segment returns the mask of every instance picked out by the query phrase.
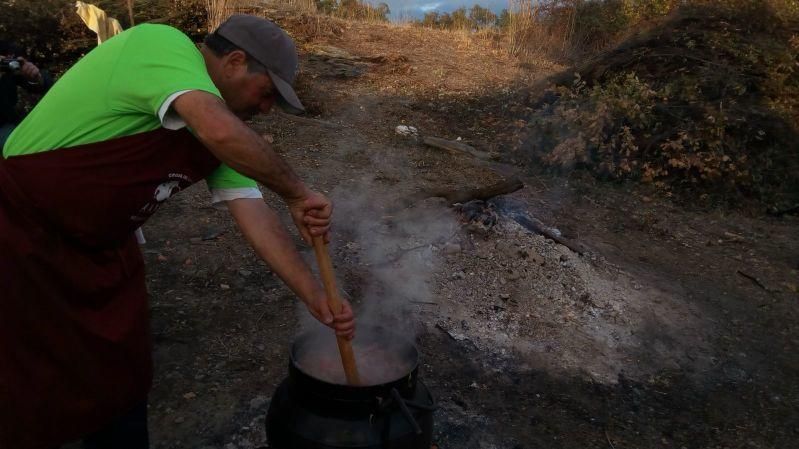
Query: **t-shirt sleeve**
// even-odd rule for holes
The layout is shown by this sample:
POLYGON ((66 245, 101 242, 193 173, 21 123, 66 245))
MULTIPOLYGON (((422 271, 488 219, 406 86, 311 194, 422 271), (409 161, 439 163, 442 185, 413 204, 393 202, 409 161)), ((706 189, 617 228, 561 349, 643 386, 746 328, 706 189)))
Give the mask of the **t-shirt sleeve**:
POLYGON ((113 89, 117 89, 123 94, 111 96, 117 100, 117 104, 109 105, 122 111, 137 111, 157 116, 164 102, 177 92, 196 90, 206 91, 221 98, 221 94, 208 75, 203 57, 191 40, 177 29, 164 26, 152 26, 132 35, 128 40, 124 53, 125 59, 119 61, 112 79, 113 89))
POLYGON ((248 177, 242 175, 226 165, 222 164, 209 175, 206 179, 209 189, 238 188, 257 188, 257 182, 248 177))
POLYGON ((222 164, 210 175, 206 178, 206 182, 212 195, 212 204, 218 208, 224 208, 224 202, 244 198, 253 199, 262 199, 263 197, 254 180, 240 174, 226 165, 222 164))

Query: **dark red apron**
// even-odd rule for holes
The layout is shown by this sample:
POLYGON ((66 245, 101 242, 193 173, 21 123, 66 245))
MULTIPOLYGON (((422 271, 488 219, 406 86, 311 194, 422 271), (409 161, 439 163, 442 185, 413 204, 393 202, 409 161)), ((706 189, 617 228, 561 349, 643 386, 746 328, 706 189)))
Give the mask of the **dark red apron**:
POLYGON ((0 160, 0 449, 52 448, 99 429, 115 416, 144 401, 152 384, 151 345, 143 260, 133 233, 169 196, 203 178, 219 165, 219 161, 187 131, 158 130, 98 143, 0 160))

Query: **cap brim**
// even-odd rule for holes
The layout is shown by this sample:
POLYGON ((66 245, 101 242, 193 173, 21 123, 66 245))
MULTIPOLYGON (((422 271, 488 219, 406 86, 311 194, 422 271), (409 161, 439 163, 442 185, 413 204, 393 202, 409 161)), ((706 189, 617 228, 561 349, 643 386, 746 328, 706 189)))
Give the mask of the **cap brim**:
POLYGON ((277 100, 278 105, 286 112, 292 114, 299 114, 305 112, 305 109, 293 89, 291 85, 276 75, 271 70, 267 70, 274 85, 280 95, 277 100))

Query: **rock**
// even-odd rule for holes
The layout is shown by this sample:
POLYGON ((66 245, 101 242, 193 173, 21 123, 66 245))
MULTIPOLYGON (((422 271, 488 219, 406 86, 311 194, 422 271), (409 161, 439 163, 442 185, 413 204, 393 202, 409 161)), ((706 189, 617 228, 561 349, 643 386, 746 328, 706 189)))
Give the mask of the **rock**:
POLYGON ((476 247, 476 256, 481 259, 492 259, 493 257, 492 250, 487 246, 489 245, 480 245, 476 247))
POLYGON ((189 392, 185 394, 184 393, 183 398, 188 400, 192 399, 196 397, 196 394, 193 392, 189 392))
POLYGON ((460 280, 461 279, 465 279, 466 275, 463 271, 460 271, 453 273, 451 276, 452 279, 460 280))
POLYGON ((399 125, 395 127, 395 132, 400 135, 408 137, 418 137, 418 129, 412 126, 403 125, 399 125))
POLYGON ((446 243, 443 249, 444 254, 448 255, 452 255, 460 253, 462 250, 461 245, 456 243, 446 243))
POLYGON ((202 239, 203 241, 214 240, 218 238, 226 232, 222 229, 210 229, 203 235, 202 239))
POLYGON ((269 398, 265 396, 261 395, 259 395, 250 401, 250 409, 253 410, 259 409, 269 402, 269 398))
POLYGON ((555 248, 557 252, 560 256, 564 256, 568 257, 572 256, 572 252, 569 248, 565 246, 560 244, 555 244, 555 248))
POLYGON ((509 258, 519 258, 519 253, 517 245, 515 243, 503 240, 497 243, 495 247, 496 251, 501 254, 509 258))
POLYGON ((230 289, 230 286, 227 284, 223 284, 225 283, 221 284, 220 283, 220 287, 222 290, 226 290, 230 289))
POLYGON ((244 277, 247 277, 252 274, 252 272, 248 270, 242 269, 240 271, 239 269, 239 274, 244 277))
POLYGON ((328 57, 344 59, 353 59, 353 56, 347 51, 341 48, 330 45, 316 45, 312 50, 312 54, 320 56, 324 56, 328 57))
POLYGON ((456 341, 460 341, 459 342, 468 340, 468 338, 465 334, 454 331, 447 331, 447 333, 450 337, 456 341))

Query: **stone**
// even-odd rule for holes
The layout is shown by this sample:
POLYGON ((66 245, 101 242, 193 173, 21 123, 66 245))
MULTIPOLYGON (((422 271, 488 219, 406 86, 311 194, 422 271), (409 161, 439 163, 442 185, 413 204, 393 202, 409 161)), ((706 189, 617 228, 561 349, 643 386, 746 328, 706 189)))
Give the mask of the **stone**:
POLYGON ((461 245, 456 243, 446 243, 443 249, 444 254, 448 255, 452 255, 460 253, 462 249, 461 245))
POLYGON ((403 125, 399 125, 395 127, 395 132, 400 135, 410 137, 418 137, 418 129, 412 126, 403 125))
POLYGON ((496 251, 501 254, 507 257, 512 258, 518 258, 520 254, 519 253, 517 245, 515 243, 503 240, 498 242, 495 247, 496 251))
POLYGON ((250 402, 250 409, 253 410, 259 409, 269 402, 269 398, 265 396, 261 395, 254 397, 250 402))
POLYGON ((517 270, 513 269, 509 269, 507 273, 507 274, 504 275, 505 280, 509 281, 513 281, 518 279, 521 277, 521 273, 517 270))

